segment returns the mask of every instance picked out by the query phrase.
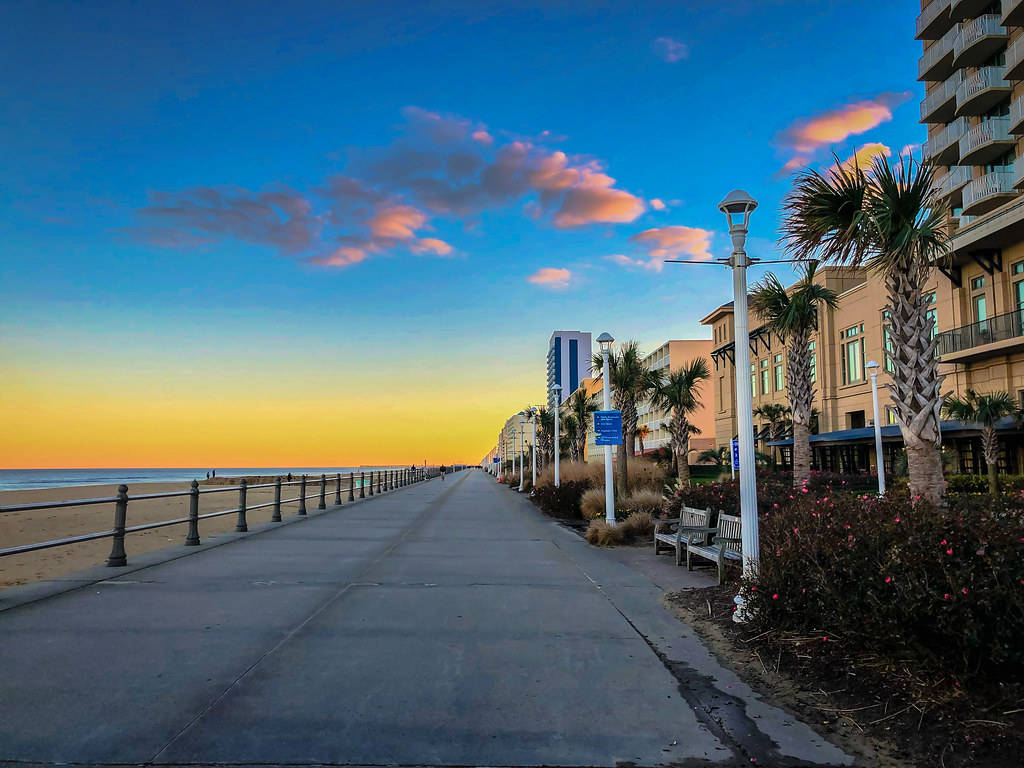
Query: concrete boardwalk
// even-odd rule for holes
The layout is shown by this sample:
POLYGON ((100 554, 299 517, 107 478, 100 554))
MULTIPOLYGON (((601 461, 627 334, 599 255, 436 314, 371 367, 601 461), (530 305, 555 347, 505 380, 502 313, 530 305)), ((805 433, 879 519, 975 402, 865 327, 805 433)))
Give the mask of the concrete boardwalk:
POLYGON ((476 469, 342 507, 187 556, 121 575, 108 568, 108 580, 0 612, 0 760, 49 763, 288 764, 505 766, 722 765, 849 765, 847 757, 788 715, 759 701, 736 677, 722 669, 696 638, 657 603, 661 590, 644 574, 546 519, 527 502, 476 469))

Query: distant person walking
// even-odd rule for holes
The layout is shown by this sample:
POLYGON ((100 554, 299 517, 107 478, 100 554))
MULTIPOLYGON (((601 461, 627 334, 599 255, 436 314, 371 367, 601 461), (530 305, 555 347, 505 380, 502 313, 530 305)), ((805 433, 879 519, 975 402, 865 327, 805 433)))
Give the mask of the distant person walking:
POLYGON ((212 477, 215 478, 216 476, 216 469, 212 470, 212 477))
POLYGON ((439 469, 440 469, 440 474, 442 481, 444 481, 446 472, 446 467, 442 464, 439 469))
POLYGON ((206 474, 206 479, 209 480, 210 478, 210 471, 207 471, 206 474))

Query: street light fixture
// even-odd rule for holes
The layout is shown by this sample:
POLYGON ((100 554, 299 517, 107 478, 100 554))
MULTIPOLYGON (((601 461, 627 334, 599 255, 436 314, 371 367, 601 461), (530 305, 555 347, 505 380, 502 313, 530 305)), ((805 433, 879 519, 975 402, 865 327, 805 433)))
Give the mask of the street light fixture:
MULTIPOLYGON (((602 359, 603 399, 603 407, 605 411, 611 410, 609 378, 610 380, 609 359, 610 347, 614 342, 614 338, 608 332, 604 332, 597 339, 600 346, 602 359)), ((612 445, 605 445, 605 496, 606 522, 610 525, 615 525, 614 489, 613 484, 612 455, 612 445)))
MULTIPOLYGON (((519 418, 520 432, 520 449, 519 476, 520 474, 519 490, 521 493, 524 489, 524 471, 525 449, 525 418, 519 418)), ((521 412, 520 415, 525 415, 525 412, 521 412)))
POLYGON ((878 479, 878 493, 881 497, 886 492, 884 460, 882 444, 881 423, 880 419, 877 386, 877 375, 880 367, 877 361, 872 360, 867 363, 866 367, 870 375, 874 416, 874 429, 876 460, 878 479))
MULTIPOLYGON (((750 359, 746 271, 751 262, 744 249, 748 231, 750 216, 759 204, 744 190, 734 190, 717 206, 727 217, 733 248, 728 264, 733 270, 735 360, 738 426, 740 490, 741 546, 743 554, 743 574, 746 579, 756 575, 759 561, 757 495, 754 456, 752 393, 745 376, 739 373, 749 371, 750 359)), ((737 608, 733 615, 734 621, 743 622, 748 618, 745 612, 745 601, 742 593, 735 597, 737 608)))
POLYGON ((554 411, 554 484, 556 488, 560 486, 560 447, 559 443, 560 437, 559 416, 561 400, 560 398, 561 386, 556 383, 551 386, 551 391, 554 395, 555 406, 554 411))

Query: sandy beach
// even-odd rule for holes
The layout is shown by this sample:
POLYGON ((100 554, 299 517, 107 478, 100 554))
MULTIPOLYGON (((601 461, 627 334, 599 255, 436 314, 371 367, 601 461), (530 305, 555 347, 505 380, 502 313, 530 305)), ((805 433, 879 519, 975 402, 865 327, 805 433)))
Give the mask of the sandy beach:
MULTIPOLYGON (((114 503, 104 503, 86 506, 0 513, 0 547, 9 547, 113 529, 114 523, 114 503)), ((0 588, 58 577, 86 568, 105 564, 113 539, 107 538, 0 558, 0 588)), ((0 506, 59 500, 113 497, 117 492, 117 485, 91 485, 33 490, 0 492, 0 506)), ((187 517, 189 498, 183 497, 129 501, 127 517, 127 526, 187 517)), ((130 564, 133 555, 184 543, 187 532, 187 523, 127 534, 125 546, 130 564)), ((237 508, 238 491, 225 491, 221 493, 205 493, 200 496, 199 514, 237 508)), ((231 514, 199 521, 200 537, 234 530, 237 515, 231 514)), ((146 494, 189 490, 189 483, 137 483, 129 486, 129 496, 146 494)), ((273 501, 273 488, 248 490, 247 507, 273 501)), ((248 524, 267 522, 273 510, 269 507, 248 512, 248 524)), ((299 485, 282 488, 282 499, 299 496, 299 485)), ((282 504, 282 517, 296 514, 299 503, 282 504)), ((318 493, 319 479, 310 478, 306 494, 318 493)), ((334 500, 334 481, 329 477, 327 489, 327 504, 334 500)), ((347 498, 348 477, 342 476, 343 499, 347 498)), ((306 506, 315 510, 317 499, 309 499, 306 506)), ((219 487, 201 482, 202 489, 219 487)))

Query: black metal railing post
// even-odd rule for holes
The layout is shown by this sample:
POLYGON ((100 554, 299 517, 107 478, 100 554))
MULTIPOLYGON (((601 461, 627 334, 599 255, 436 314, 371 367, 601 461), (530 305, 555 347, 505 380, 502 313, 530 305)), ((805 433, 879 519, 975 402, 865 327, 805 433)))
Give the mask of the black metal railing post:
POLYGON ((365 472, 360 472, 359 497, 361 499, 365 498, 365 472))
POLYGON ((115 505, 115 511, 114 534, 111 552, 105 564, 110 567, 127 566, 126 553, 124 544, 128 498, 127 493, 128 487, 122 484, 118 488, 118 499, 115 505))
POLYGON ((239 485, 238 517, 235 532, 247 532, 246 507, 247 479, 241 478, 239 485))
POLYGON ((370 471, 369 492, 370 497, 374 496, 374 471, 370 471))
POLYGON ((350 502, 355 500, 354 492, 355 490, 355 478, 354 473, 350 473, 349 476, 350 481, 349 488, 348 499, 350 502))
POLYGON ((341 476, 340 472, 336 473, 335 496, 334 505, 341 505, 342 501, 341 496, 341 476))
POLYGON ((199 487, 198 481, 194 479, 191 484, 189 495, 189 526, 185 543, 186 546, 197 546, 201 543, 198 530, 199 487))
POLYGON ((318 510, 326 509, 326 475, 321 473, 320 482, 318 507, 318 510))
POLYGON ((307 476, 303 473, 300 483, 300 491, 298 515, 304 516, 307 514, 306 505, 306 494, 307 476))
POLYGON ((280 476, 278 476, 275 481, 274 496, 274 505, 273 503, 271 522, 279 522, 282 520, 281 513, 281 496, 282 480, 280 476))

